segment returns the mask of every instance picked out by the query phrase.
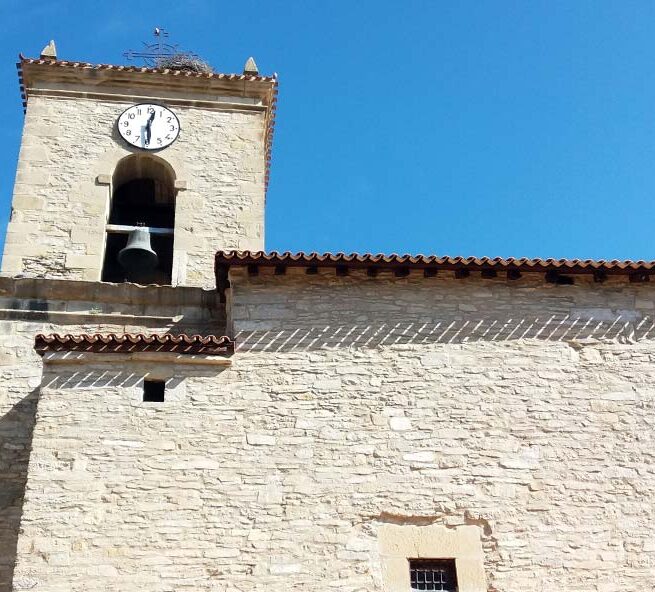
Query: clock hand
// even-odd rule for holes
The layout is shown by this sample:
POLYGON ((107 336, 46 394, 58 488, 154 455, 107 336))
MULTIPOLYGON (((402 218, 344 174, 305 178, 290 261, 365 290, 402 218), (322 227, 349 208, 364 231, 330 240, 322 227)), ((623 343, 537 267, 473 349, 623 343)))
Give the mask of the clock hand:
POLYGON ((151 137, 151 126, 153 121, 155 117, 155 112, 152 112, 147 122, 145 132, 145 145, 149 145, 151 137))

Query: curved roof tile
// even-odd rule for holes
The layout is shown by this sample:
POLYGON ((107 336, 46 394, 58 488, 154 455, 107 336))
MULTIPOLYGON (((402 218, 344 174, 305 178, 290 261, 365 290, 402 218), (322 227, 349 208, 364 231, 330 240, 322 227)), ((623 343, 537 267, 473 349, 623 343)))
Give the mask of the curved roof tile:
POLYGON ((82 334, 78 335, 68 334, 63 335, 57 334, 38 334, 35 338, 35 349, 41 356, 47 352, 58 352, 67 351, 101 353, 169 352, 183 354, 230 355, 234 352, 234 341, 226 336, 219 337, 212 335, 207 336, 179 334, 121 334, 111 333, 109 334, 82 334))
POLYGON ((355 268, 394 268, 405 267, 421 269, 449 270, 468 269, 472 271, 495 270, 503 271, 514 270, 521 272, 547 272, 552 271, 564 273, 592 273, 600 271, 610 274, 626 274, 651 271, 655 269, 655 261, 570 259, 508 258, 474 257, 396 254, 325 253, 242 251, 220 251, 214 256, 217 269, 221 267, 254 265, 263 266, 286 265, 286 266, 317 267, 345 266, 355 268))

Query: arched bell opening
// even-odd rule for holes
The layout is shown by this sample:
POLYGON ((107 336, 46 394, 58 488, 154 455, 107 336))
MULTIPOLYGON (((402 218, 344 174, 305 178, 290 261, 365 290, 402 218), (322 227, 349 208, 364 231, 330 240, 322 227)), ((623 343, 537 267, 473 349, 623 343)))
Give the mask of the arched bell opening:
POLYGON ((122 159, 118 164, 112 177, 112 197, 107 227, 105 255, 101 280, 109 282, 120 282, 129 281, 139 283, 171 284, 173 259, 173 237, 175 217, 175 171, 162 159, 153 155, 135 154, 122 159))

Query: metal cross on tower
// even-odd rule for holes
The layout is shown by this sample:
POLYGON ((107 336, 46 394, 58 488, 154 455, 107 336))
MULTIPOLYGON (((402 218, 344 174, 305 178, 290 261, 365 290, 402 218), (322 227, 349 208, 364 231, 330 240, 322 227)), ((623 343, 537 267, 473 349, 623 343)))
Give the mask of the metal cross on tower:
POLYGON ((122 54, 129 60, 138 58, 142 59, 145 65, 149 67, 156 67, 162 59, 183 53, 186 56, 196 58, 196 54, 188 52, 181 52, 178 48, 178 44, 171 44, 164 41, 169 37, 169 33, 160 27, 156 27, 153 32, 155 39, 155 43, 142 42, 144 46, 143 51, 129 50, 122 54))

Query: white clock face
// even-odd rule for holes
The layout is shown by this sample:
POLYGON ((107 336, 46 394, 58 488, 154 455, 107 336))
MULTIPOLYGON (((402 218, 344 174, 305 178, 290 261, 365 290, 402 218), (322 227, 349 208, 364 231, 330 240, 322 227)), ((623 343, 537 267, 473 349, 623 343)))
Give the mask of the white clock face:
POLYGON ((131 145, 144 150, 157 150, 167 147, 177 139, 180 127, 178 118, 171 110, 161 105, 144 103, 127 108, 119 117, 117 124, 120 135, 131 145))

